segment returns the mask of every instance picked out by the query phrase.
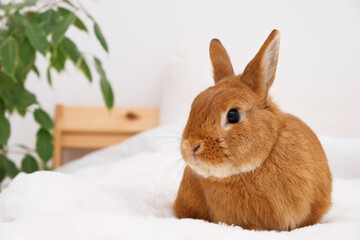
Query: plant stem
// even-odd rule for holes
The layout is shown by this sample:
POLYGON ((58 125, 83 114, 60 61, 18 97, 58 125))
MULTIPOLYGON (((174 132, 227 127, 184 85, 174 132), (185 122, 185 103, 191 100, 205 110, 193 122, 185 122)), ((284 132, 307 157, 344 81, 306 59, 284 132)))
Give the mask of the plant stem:
POLYGON ((43 10, 52 8, 53 6, 57 6, 58 4, 59 3, 63 1, 61 0, 56 2, 55 1, 51 3, 45 3, 43 6, 39 7, 37 11, 40 12, 43 10))
POLYGON ((2 155, 6 157, 8 153, 8 151, 5 145, 1 151, 0 149, 0 155, 2 155))
POLYGON ((11 20, 13 23, 16 29, 18 29, 20 32, 20 30, 16 23, 15 17, 11 14, 8 15, 11 20))
POLYGON ((0 150, 0 155, 8 156, 6 155, 10 154, 25 155, 31 153, 31 151, 24 151, 12 150, 10 151, 6 149, 2 150, 0 150))

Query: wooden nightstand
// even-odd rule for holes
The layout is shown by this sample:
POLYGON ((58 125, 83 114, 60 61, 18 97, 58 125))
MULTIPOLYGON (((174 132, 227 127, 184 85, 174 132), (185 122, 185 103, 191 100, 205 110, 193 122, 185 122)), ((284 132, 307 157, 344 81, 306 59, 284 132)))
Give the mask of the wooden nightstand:
POLYGON ((100 149, 114 144, 119 143, 132 136, 143 131, 157 126, 159 118, 159 108, 114 108, 110 111, 103 107, 81 107, 57 105, 55 113, 54 153, 53 160, 53 167, 56 168, 62 165, 62 151, 64 148, 77 149, 100 149))

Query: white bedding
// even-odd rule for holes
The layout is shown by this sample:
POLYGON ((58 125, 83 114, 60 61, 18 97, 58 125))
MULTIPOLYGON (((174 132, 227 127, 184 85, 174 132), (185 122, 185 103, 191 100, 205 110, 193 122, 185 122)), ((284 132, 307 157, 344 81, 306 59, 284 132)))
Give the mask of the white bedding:
POLYGON ((121 144, 88 155, 63 167, 57 172, 39 172, 32 174, 22 174, 16 177, 0 195, 0 239, 198 239, 348 239, 360 239, 360 140, 323 137, 321 139, 329 160, 334 177, 333 190, 333 206, 320 224, 288 232, 262 231, 264 232, 244 230, 240 227, 217 224, 191 219, 176 219, 171 208, 181 179, 184 166, 178 148, 184 122, 179 122, 142 133, 121 144))

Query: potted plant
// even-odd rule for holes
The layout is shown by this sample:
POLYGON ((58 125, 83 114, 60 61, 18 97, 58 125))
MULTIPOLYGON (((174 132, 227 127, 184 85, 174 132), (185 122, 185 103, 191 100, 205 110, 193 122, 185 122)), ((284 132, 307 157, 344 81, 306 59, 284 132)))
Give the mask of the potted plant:
POLYGON ((100 79, 100 85, 106 106, 110 109, 113 105, 114 99, 112 89, 99 59, 95 56, 90 59, 86 58, 78 48, 75 42, 66 35, 71 25, 86 34, 94 34, 104 50, 108 53, 108 45, 95 19, 82 7, 80 3, 69 0, 52 1, 24 0, 16 3, 11 2, 6 4, 0 3, 0 183, 7 176, 13 178, 21 171, 29 173, 42 169, 46 170, 50 168, 49 162, 53 153, 52 132, 54 128, 54 124, 48 113, 41 108, 41 104, 37 100, 36 95, 26 89, 25 85, 28 75, 31 71, 40 77, 39 71, 36 65, 36 58, 42 56, 48 64, 46 75, 47 81, 51 86, 53 72, 64 72, 66 62, 70 61, 81 71, 91 83, 93 75, 88 63, 92 62, 100 79), (24 155, 19 168, 7 155, 13 150, 8 145, 8 140, 11 134, 11 125, 8 119, 10 114, 19 114, 23 116, 31 113, 39 126, 36 136, 36 145, 33 149, 22 145, 15 146, 24 150, 24 155), (80 12, 92 25, 92 31, 79 16, 80 12))

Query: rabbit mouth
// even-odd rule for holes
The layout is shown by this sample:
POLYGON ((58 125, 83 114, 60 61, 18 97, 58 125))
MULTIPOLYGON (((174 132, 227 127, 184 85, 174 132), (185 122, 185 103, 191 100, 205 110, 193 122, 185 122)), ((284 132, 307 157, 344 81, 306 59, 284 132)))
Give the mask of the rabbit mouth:
POLYGON ((201 160, 201 157, 195 154, 193 156, 189 156, 186 158, 186 162, 188 166, 198 174, 203 177, 206 178, 210 177, 223 178, 231 177, 231 176, 249 172, 253 171, 258 168, 262 164, 256 164, 257 161, 250 163, 241 164, 240 166, 234 166, 234 165, 227 162, 214 165, 201 160))
POLYGON ((229 153, 225 154, 225 158, 220 156, 216 156, 216 154, 208 154, 208 151, 204 151, 204 147, 198 151, 193 149, 189 147, 186 141, 182 141, 181 146, 181 151, 183 158, 189 167, 196 173, 201 176, 205 178, 211 177, 222 178, 226 178, 231 176, 240 174, 252 171, 256 169, 261 165, 262 161, 257 161, 260 159, 253 159, 249 162, 241 162, 237 161, 230 156, 229 153), (215 158, 218 161, 214 161, 215 158), (212 159, 207 159, 210 157, 212 159), (221 162, 219 161, 221 158, 221 162))
POLYGON ((242 171, 239 169, 237 169, 230 165, 225 163, 220 164, 216 165, 211 165, 203 161, 202 161, 200 157, 194 154, 193 156, 188 158, 186 162, 188 166, 192 169, 198 174, 205 178, 212 177, 221 178, 225 178, 229 177, 233 175, 240 174, 242 171))
POLYGON ((205 163, 197 158, 193 158, 193 161, 189 161, 188 164, 196 173, 206 178, 210 177, 225 178, 229 177, 233 175, 239 174, 242 172, 238 169, 236 169, 232 167, 230 167, 226 164, 223 164, 215 166, 209 165, 205 163))

